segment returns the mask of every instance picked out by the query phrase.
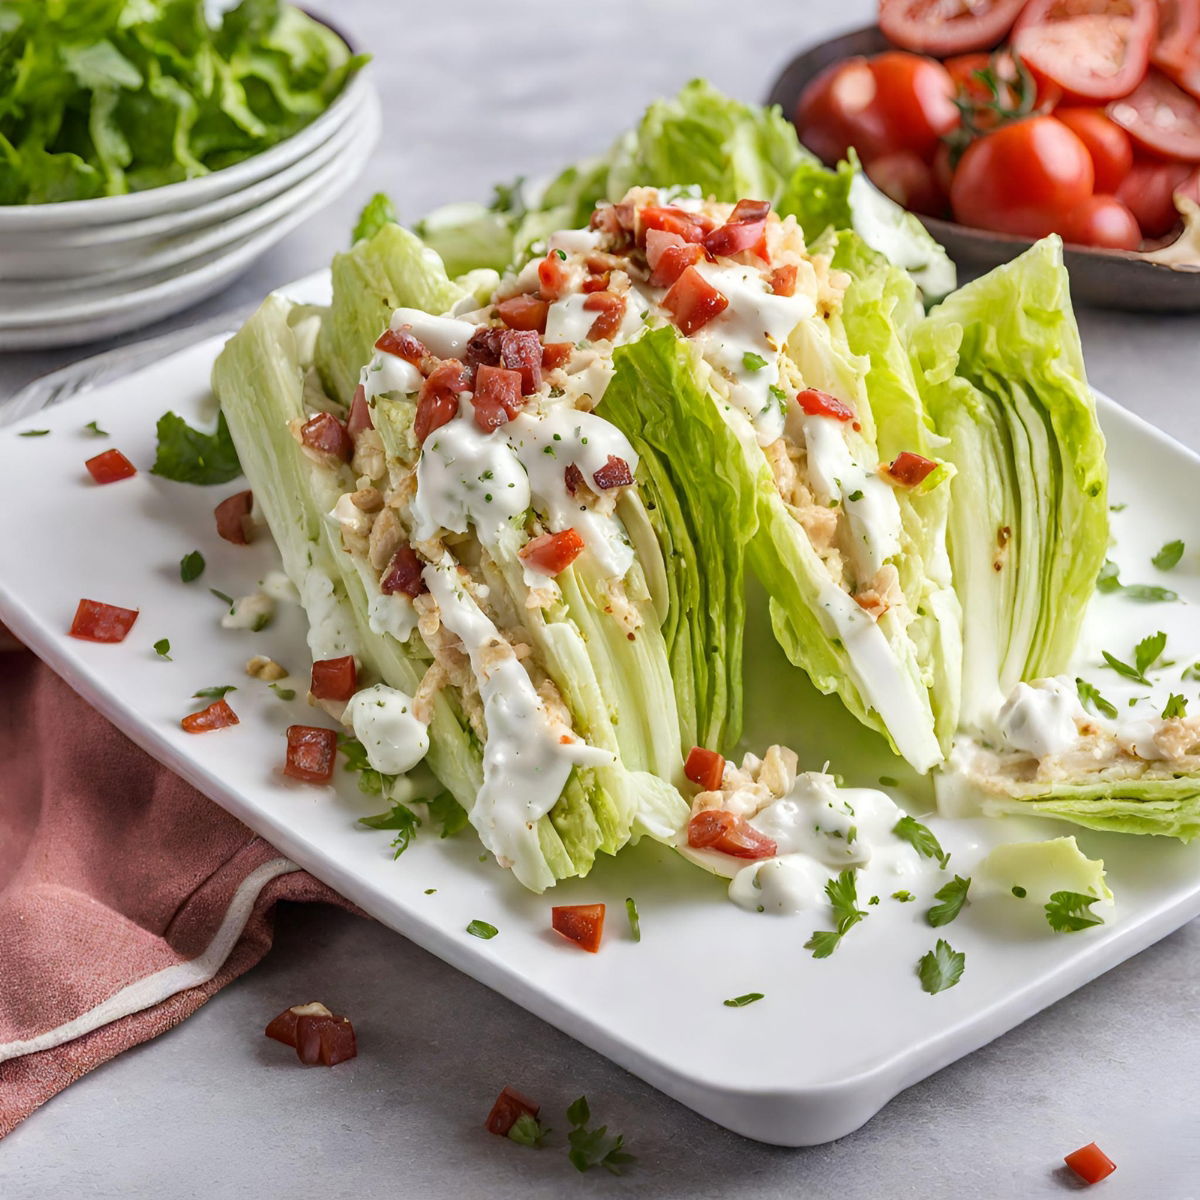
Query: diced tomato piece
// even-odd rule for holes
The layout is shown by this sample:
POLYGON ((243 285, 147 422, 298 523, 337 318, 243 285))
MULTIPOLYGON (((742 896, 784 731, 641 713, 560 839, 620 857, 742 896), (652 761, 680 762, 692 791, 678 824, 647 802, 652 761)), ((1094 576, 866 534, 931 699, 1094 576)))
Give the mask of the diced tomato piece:
POLYGON ((1066 1156, 1064 1160, 1067 1166, 1087 1184, 1095 1184, 1114 1172, 1117 1166, 1099 1149, 1095 1141, 1066 1156))
POLYGON ((530 1099, 510 1086, 505 1086, 497 1098, 485 1122, 484 1128, 489 1132, 501 1136, 506 1136, 520 1117, 525 1114, 536 1119, 540 1111, 540 1106, 530 1099))
POLYGON ((645 251, 648 265, 652 271, 656 268, 663 252, 670 247, 677 247, 695 243, 688 243, 679 234, 659 229, 647 229, 645 237, 645 251))
POLYGON ((571 496, 575 496, 579 488, 584 485, 585 481, 583 474, 577 465, 573 463, 567 465, 564 471, 564 481, 566 489, 571 496))
POLYGON ((600 340, 611 339, 619 330, 625 313, 626 305, 625 298, 603 290, 592 294, 584 301, 583 308, 588 311, 594 311, 598 313, 589 330, 588 336, 590 340, 600 340))
POLYGON ((544 334, 549 306, 547 301, 531 295, 519 295, 498 302, 496 306, 497 315, 513 330, 543 332, 544 334))
POLYGON ((357 1053, 355 1033, 351 1022, 344 1016, 332 1015, 302 1015, 298 1017, 295 1030, 295 1041, 297 1056, 306 1065, 321 1065, 329 1067, 356 1057, 357 1053))
POLYGON ((593 479, 600 490, 609 490, 613 488, 632 485, 634 481, 629 465, 624 459, 614 455, 609 455, 604 466, 593 473, 593 479))
POLYGON ((352 439, 357 439, 358 435, 364 431, 373 428, 373 422, 369 405, 367 401, 364 387, 360 384, 354 393, 347 422, 347 431, 352 439))
POLYGON ((516 331, 508 330, 503 332, 501 342, 501 365, 506 368, 519 371, 522 378, 522 395, 528 395, 537 391, 541 385, 541 368, 542 348, 538 333, 531 330, 516 331))
POLYGON ((139 610, 132 610, 87 599, 81 599, 68 632, 70 636, 83 640, 104 643, 117 643, 124 640, 137 618, 139 610))
POLYGON ((85 467, 97 484, 108 484, 136 475, 136 469, 123 453, 115 449, 110 449, 85 461, 85 467))
POLYGON ((798 270, 796 264, 787 264, 775 268, 769 278, 769 284, 773 293, 782 296, 789 297, 794 295, 797 280, 798 270))
POLYGON ((611 270, 598 274, 589 274, 583 279, 580 290, 586 294, 608 291, 611 280, 611 270))
POLYGON ((588 905, 552 906, 552 925, 553 929, 585 950, 594 953, 598 951, 602 937, 605 915, 605 905, 601 903, 588 905))
POLYGON ((497 366, 482 365, 476 370, 475 389, 473 399, 475 423, 482 432, 489 433, 510 421, 522 408, 522 377, 519 371, 497 366))
POLYGON ((571 273, 564 257, 556 250, 551 250, 537 266, 540 294, 543 299, 551 302, 558 299, 570 285, 571 273))
POLYGON ((319 412, 305 422, 301 428, 302 443, 311 449, 348 461, 353 455, 353 443, 344 425, 329 412, 319 412))
POLYGON ((182 718, 180 724, 185 731, 194 734, 212 731, 239 724, 239 719, 224 699, 219 699, 200 711, 188 715, 182 718))
POLYGON ((704 239, 704 246, 708 253, 717 256, 729 256, 748 250, 754 250, 761 257, 766 258, 764 237, 767 219, 770 209, 770 202, 743 199, 738 201, 725 224, 708 234, 704 239))
POLYGON ((545 343, 542 348, 542 368, 547 371, 563 366, 569 360, 574 348, 573 344, 569 342, 561 342, 557 343, 545 343))
POLYGON ((426 346, 413 334, 411 326, 405 325, 396 330, 388 329, 376 340, 375 347, 379 351, 400 357, 415 366, 420 367, 422 362, 430 353, 426 346))
POLYGON ((841 400, 815 388, 809 388, 797 394, 797 403, 805 414, 812 416, 823 416, 845 422, 853 421, 855 415, 852 409, 841 400))
POLYGON ((747 821, 726 810, 704 810, 692 816, 688 829, 688 845, 694 848, 709 848, 737 858, 758 859, 773 857, 778 852, 775 841, 758 832, 747 821))
POLYGON ((423 445, 429 435, 455 417, 459 407, 459 394, 470 387, 470 375, 463 363, 455 359, 448 359, 439 364, 429 375, 422 387, 418 401, 413 428, 418 443, 423 445))
POLYGON ((428 590, 423 578, 423 564, 411 546, 401 546, 395 553, 385 569, 380 581, 380 591, 386 594, 402 593, 414 598, 428 590))
POLYGON ((331 729, 298 725, 294 725, 287 728, 287 756, 283 770, 286 775, 305 782, 326 783, 332 778, 337 751, 337 734, 331 729))
POLYGON ((650 232, 663 237, 671 237, 674 242, 661 248, 653 265, 649 281, 652 287, 671 287, 689 266, 693 266, 705 258, 704 248, 698 244, 684 242, 675 235, 661 234, 657 231, 650 232))
POLYGON ((223 539, 234 544, 245 545, 250 542, 250 518, 253 502, 252 491, 246 490, 228 497, 217 505, 214 510, 214 515, 218 534, 223 539))
POLYGON ((638 215, 643 240, 649 229, 657 229, 676 234, 686 242, 701 243, 711 223, 700 216, 675 207, 647 206, 639 210, 638 215))
POLYGON ((672 315, 676 324, 685 336, 691 336, 728 307, 728 299, 703 278, 695 266, 690 266, 682 273, 663 298, 662 303, 672 315))
POLYGON ((332 659, 314 661, 312 665, 310 691, 317 700, 348 701, 357 689, 357 666, 354 656, 348 655, 332 659))
POLYGON ((894 461, 887 466, 886 473, 891 479, 905 487, 916 487, 926 479, 937 467, 937 463, 915 453, 904 451, 899 454, 894 461))
POLYGON ((556 533, 544 534, 534 538, 519 551, 519 556, 530 567, 551 576, 556 576, 573 562, 586 546, 582 538, 572 527, 556 533))
POLYGON ((720 788, 725 762, 724 757, 716 752, 700 746, 693 746, 685 762, 684 771, 686 777, 706 791, 714 791, 720 788))

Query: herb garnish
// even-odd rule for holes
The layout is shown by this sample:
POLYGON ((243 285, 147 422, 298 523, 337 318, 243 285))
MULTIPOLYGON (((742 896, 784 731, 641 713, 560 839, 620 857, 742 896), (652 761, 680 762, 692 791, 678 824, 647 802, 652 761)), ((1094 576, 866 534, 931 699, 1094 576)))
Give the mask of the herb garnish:
POLYGON ((1099 897, 1068 891, 1059 891, 1051 894, 1049 901, 1045 906, 1046 919, 1052 929, 1058 932, 1075 932, 1104 923, 1103 919, 1090 911, 1090 906, 1098 902, 1099 897))
POLYGON ((281 687, 278 682, 273 682, 268 685, 272 691, 274 691, 279 698, 284 701, 290 701, 294 699, 296 695, 295 689, 281 687))
POLYGON ((1118 659, 1107 651, 1101 651, 1105 664, 1120 675, 1148 687, 1150 683, 1146 675, 1161 656, 1166 645, 1167 637, 1164 632, 1160 631, 1141 640, 1134 648, 1134 665, 1130 664, 1118 659))
POLYGON ((32 429, 21 432, 18 436, 25 438, 29 438, 40 437, 49 435, 51 431, 48 429, 32 429))
POLYGON ((602 1166, 615 1176, 621 1174, 624 1166, 635 1161, 635 1156, 624 1150, 624 1135, 607 1136, 607 1125, 590 1131, 587 1127, 590 1117, 590 1108, 585 1096, 581 1096, 568 1107, 567 1118, 573 1127, 568 1134, 568 1158, 578 1171, 585 1172, 596 1166, 602 1166))
POLYGON ((910 816, 904 815, 891 830, 894 835, 910 843, 917 852, 924 857, 938 860, 941 869, 945 869, 951 856, 943 850, 938 840, 931 830, 910 816))
POLYGON ((625 905, 633 941, 640 942, 641 938, 640 923, 640 919, 637 907, 633 897, 626 898, 625 905))
POLYGON ((153 648, 156 654, 167 661, 172 661, 170 652, 171 648, 170 641, 166 638, 161 638, 153 644, 153 648))
POLYGON ((109 436, 108 432, 100 428, 97 421, 93 420, 84 426, 85 431, 94 436, 105 437, 109 436))
POLYGON ((223 414, 219 414, 215 432, 207 433, 192 428, 180 417, 169 411, 159 418, 157 425, 157 455, 151 473, 174 481, 205 485, 225 483, 241 475, 241 466, 223 414))
POLYGON ((237 689, 236 685, 219 685, 200 689, 193 694, 193 698, 217 700, 222 698, 227 694, 237 689))
POLYGON ((194 582, 203 572, 206 564, 201 553, 194 550, 184 555, 179 564, 181 582, 186 583, 194 582))
POLYGON ((396 835, 390 844, 394 851, 393 858, 397 859, 409 846, 421 821, 408 807, 400 803, 394 803, 389 812, 366 817, 359 818, 359 823, 369 828, 381 830, 396 830, 396 835))
POLYGON ((1019 899, 1024 899, 1027 895, 1027 889, 1020 885, 1013 885, 1011 892, 1013 896, 1019 899))
POLYGON ((957 984, 962 976, 965 964, 965 953, 956 951, 943 939, 939 939, 934 949, 926 953, 919 961, 917 970, 923 990, 932 995, 947 989, 957 984))
POLYGON ((835 879, 831 879, 826 883, 825 891, 832 908, 835 924, 835 931, 815 931, 804 945, 805 949, 810 949, 814 958, 827 958, 835 951, 841 939, 849 929, 866 917, 867 913, 857 907, 857 898, 855 870, 847 868, 835 879))
POLYGON ((1081 678, 1076 677, 1076 687, 1078 696, 1082 704, 1097 713, 1114 720, 1117 716, 1117 708, 1105 698, 1093 684, 1081 678))
POLYGON ((214 588, 210 588, 209 590, 211 594, 228 605, 232 609, 234 602, 234 598, 214 588))
POLYGON ((520 1114, 507 1133, 509 1139, 519 1144, 534 1148, 540 1148, 552 1130, 541 1123, 538 1119, 527 1112, 520 1114))
POLYGON ((935 899, 942 902, 930 908, 925 915, 929 926, 938 927, 950 923, 958 916, 966 900, 971 881, 970 877, 964 878, 956 876, 935 893, 935 899))
POLYGON ((906 889, 902 889, 892 893, 891 898, 903 903, 911 902, 917 900, 914 894, 906 889))
POLYGON ((1181 559, 1185 548, 1183 540, 1175 540, 1164 544, 1151 560, 1154 566, 1161 570, 1166 571, 1175 567, 1181 559))
POLYGON ((1119 570, 1115 563, 1106 560, 1096 581, 1097 590, 1102 593, 1121 593, 1131 600, 1146 602, 1170 602, 1178 599, 1178 594, 1170 589, 1154 585, 1146 585, 1142 584, 1122 585, 1119 578, 1119 570))
POLYGON ((723 1001, 723 1005, 727 1007, 736 1008, 743 1007, 755 1002, 764 998, 764 993, 751 992, 731 999, 727 999, 723 1001))
POLYGON ((743 355, 743 367, 748 371, 757 371, 766 367, 767 363, 765 359, 756 353, 747 350, 743 355))
POLYGON ((1172 693, 1162 711, 1162 720, 1186 717, 1188 704, 1184 696, 1172 693))
POLYGON ((489 940, 497 936, 498 932, 497 928, 486 922, 477 919, 471 921, 466 927, 466 932, 478 938, 485 940, 489 940))

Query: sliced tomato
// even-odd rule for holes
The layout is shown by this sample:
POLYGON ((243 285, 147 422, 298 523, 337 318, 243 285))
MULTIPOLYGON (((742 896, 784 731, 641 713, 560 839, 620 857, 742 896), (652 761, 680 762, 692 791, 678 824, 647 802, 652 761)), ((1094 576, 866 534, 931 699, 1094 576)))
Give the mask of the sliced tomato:
POLYGON ((1031 71, 1058 84, 1069 95, 1088 101, 1108 101, 1130 93, 1146 74, 1157 31, 1158 15, 1156 0, 1030 0, 1017 20, 1012 39, 1013 49, 1031 71))
POLYGON ((85 467, 95 482, 102 485, 111 483, 131 477, 137 474, 136 469, 124 454, 115 449, 110 449, 85 461, 85 467))
POLYGON ((1146 77, 1131 94, 1110 104, 1107 111, 1111 119, 1128 132, 1135 142, 1152 152, 1169 158, 1192 162, 1200 161, 1200 103, 1159 72, 1152 68, 1146 77))
POLYGON ((352 1023, 346 1017, 334 1014, 326 1015, 306 1015, 298 1016, 295 1029, 295 1043, 297 1055, 305 1065, 321 1065, 329 1067, 357 1057, 356 1038, 352 1023))
POLYGON ((385 594, 402 593, 414 598, 428 590, 423 577, 423 563, 410 546, 401 546, 391 558, 380 579, 380 590, 385 594))
POLYGON ((354 446, 345 426, 333 414, 326 412, 319 412, 304 423, 301 428, 301 437, 304 445, 313 450, 347 461, 352 457, 354 446))
POLYGON ((180 724, 185 731, 194 734, 217 730, 239 724, 239 719, 224 699, 219 699, 200 711, 188 715, 182 718, 180 724))
POLYGON ((605 905, 601 903, 588 905, 552 906, 552 928, 566 938, 576 943, 582 948, 594 954, 599 950, 602 937, 605 917, 605 905))
POLYGON ((305 782, 326 783, 332 778, 337 753, 337 733, 327 728, 294 725, 287 728, 287 752, 283 772, 288 776, 305 782))
POLYGON ((397 356, 420 368, 424 359, 430 355, 427 347, 414 335, 410 326, 405 325, 395 330, 389 328, 376 340, 375 347, 379 351, 397 356))
POLYGON ((1153 63, 1183 89, 1195 97, 1200 98, 1200 0, 1159 0, 1159 37, 1152 54, 1153 63))
POLYGON ((626 303, 625 298, 604 290, 589 295, 583 305, 584 310, 597 313, 589 329, 588 336, 589 340, 607 340, 613 338, 619 330, 625 315, 626 303))
POLYGON ((347 431, 352 439, 357 439, 358 435, 366 430, 374 428, 370 407, 367 401, 364 387, 360 384, 354 393, 347 422, 347 431))
POLYGON ((68 635, 79 639, 102 643, 118 643, 124 640, 138 617, 138 610, 132 610, 87 599, 80 599, 68 635))
POLYGON ((1061 107, 1055 111, 1055 117, 1073 131, 1085 145, 1092 159, 1095 179, 1094 187, 1098 193, 1110 194, 1115 192, 1130 170, 1133 160, 1133 149, 1128 135, 1108 117, 1101 108, 1061 107))
POLYGON ((1159 238, 1169 233, 1181 219, 1173 198, 1175 191, 1185 184, 1191 170, 1186 164, 1145 158, 1135 159, 1132 168, 1116 192, 1116 197, 1132 211, 1144 235, 1148 238, 1159 238))
POLYGON ((865 172, 878 189, 906 209, 929 216, 943 216, 948 209, 948 198, 939 183, 934 168, 913 151, 901 150, 877 157, 866 164, 865 172))
POLYGON ((1133 251, 1140 247, 1142 236, 1138 221, 1130 209, 1112 195, 1093 195, 1072 211, 1060 232, 1066 242, 1100 248, 1133 251))
POLYGON ((535 296, 523 294, 499 301, 496 306, 497 315, 513 330, 532 331, 544 333, 548 314, 549 302, 535 296))
POLYGON ((703 243, 706 251, 713 256, 731 256, 744 251, 756 251, 762 242, 771 205, 769 201, 743 199, 738 201, 725 224, 706 235, 703 243))
POLYGON ((1064 1160, 1067 1166, 1087 1184, 1094 1184, 1109 1176, 1116 1168, 1115 1164, 1101 1151, 1095 1141, 1066 1156, 1064 1160))
POLYGON ((532 539, 519 552, 519 557, 530 567, 549 576, 556 576, 568 567, 586 547, 583 539, 572 527, 559 532, 541 535, 532 539))
POLYGON ((217 505, 213 511, 218 535, 224 540, 237 545, 247 545, 250 540, 250 516, 253 505, 253 496, 252 491, 246 490, 228 497, 217 505))
POLYGON ((598 489, 602 490, 609 490, 624 486, 630 486, 635 482, 628 463, 622 458, 610 454, 604 465, 593 473, 593 479, 598 489))
POLYGON ((549 371, 561 367, 569 360, 574 349, 573 343, 568 342, 548 343, 542 345, 542 370, 549 371))
POLYGON ((1001 42, 1012 27, 1026 0, 979 0, 949 4, 942 0, 880 0, 879 25, 890 42, 905 49, 939 57, 989 49, 1001 42))
POLYGON ((705 791, 714 791, 720 789, 725 763, 724 757, 715 751, 699 746, 694 746, 689 752, 684 767, 685 777, 705 791))
POLYGON ((769 280, 769 286, 774 294, 787 297, 794 296, 798 273, 798 267, 794 264, 784 264, 772 270, 769 280))
POLYGON ((506 424, 521 411, 523 402, 521 393, 522 377, 519 371, 498 366, 480 365, 476 372, 473 400, 475 425, 484 433, 491 432, 506 424))
POLYGON ((686 269, 663 297, 662 304, 672 315, 677 326, 685 336, 691 336, 728 307, 728 299, 713 286, 693 266, 686 269))
POLYGON ((314 699, 341 702, 349 701, 357 689, 357 665, 354 656, 349 655, 331 659, 314 661, 312 665, 310 690, 314 699))
POLYGON ((488 1132, 501 1136, 506 1136, 520 1117, 525 1114, 536 1119, 540 1111, 540 1106, 520 1092, 509 1086, 505 1086, 499 1094, 488 1115, 484 1127, 488 1132))
POLYGON ((887 466, 885 473, 895 482, 902 486, 911 488, 920 485, 937 467, 937 463, 913 452, 903 451, 887 466))
POLYGON ((815 388, 809 388, 800 392, 796 398, 797 404, 806 415, 827 417, 843 422, 854 421, 855 412, 841 400, 825 392, 815 388))
POLYGON ((542 346, 537 332, 530 330, 507 330, 502 333, 500 343, 500 366, 520 372, 522 380, 522 395, 529 395, 537 391, 541 385, 542 346))
POLYGON ((753 828, 746 820, 726 810, 704 810, 692 816, 688 828, 688 845, 694 848, 707 848, 739 858, 756 859, 773 857, 777 852, 777 843, 753 828))
POLYGON ((469 389, 470 385, 469 373, 463 363, 454 358, 442 362, 432 371, 423 384, 418 400, 413 426, 413 432, 419 444, 423 445, 430 434, 453 419, 458 414, 460 393, 469 389))

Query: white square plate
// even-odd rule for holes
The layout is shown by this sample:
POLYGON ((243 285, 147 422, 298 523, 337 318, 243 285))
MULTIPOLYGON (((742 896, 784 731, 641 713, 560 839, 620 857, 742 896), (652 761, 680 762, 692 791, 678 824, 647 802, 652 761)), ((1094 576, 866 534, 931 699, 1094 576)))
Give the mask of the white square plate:
MULTIPOLYGON (((215 418, 207 378, 223 338, 209 338, 0 430, 0 619, 126 734, 299 863, 384 922, 706 1116, 749 1137, 786 1146, 821 1143, 853 1131, 900 1090, 993 1038, 1200 913, 1200 849, 1165 840, 1096 834, 1032 820, 929 820, 964 875, 988 846, 1075 831, 1085 852, 1104 858, 1117 899, 1115 920, 1082 934, 1054 935, 1035 912, 1021 929, 968 910, 946 931, 924 923, 925 903, 897 906, 889 918, 863 921, 831 959, 817 961, 803 947, 814 922, 745 912, 726 901, 723 885, 656 844, 642 843, 541 898, 526 893, 503 871, 479 860, 480 847, 469 832, 444 842, 423 833, 397 862, 390 857, 389 834, 362 828, 355 820, 382 807, 340 770, 336 788, 296 785, 279 774, 288 723, 324 723, 303 701, 309 662, 300 610, 284 605, 273 627, 257 634, 220 629, 223 606, 208 590, 247 594, 276 561, 269 538, 243 549, 216 538, 212 507, 240 485, 201 489, 153 477, 156 420, 167 407, 204 426, 215 418), (82 596, 141 610, 135 627, 122 645, 95 645, 65 636, 77 603, 82 596), (549 931, 550 905, 598 901, 609 905, 605 944, 595 956, 579 952, 549 931), (178 726, 197 688, 227 683, 241 725, 215 734, 189 737, 178 726), (940 933, 967 955, 962 983, 934 997, 921 991, 913 969, 940 933), (298 699, 287 704, 242 669, 254 653, 268 653, 296 672, 298 699), (120 448, 140 468, 137 477, 98 489, 83 470, 84 459, 108 447, 120 448), (178 560, 195 548, 208 560, 200 581, 180 582, 178 560), (633 942, 623 917, 626 896, 637 899, 643 940, 633 942), (464 931, 473 918, 498 926, 499 936, 483 942, 464 931), (722 1001, 755 990, 766 998, 742 1009, 722 1001), (151 645, 169 638, 173 662, 159 659, 151 645), (112 436, 101 440, 83 428, 93 419, 112 436), (20 438, 28 428, 50 429, 48 437, 20 438)), ((827 761, 852 784, 877 785, 881 774, 903 781, 892 793, 917 815, 931 807, 930 793, 832 699, 819 696, 778 654, 760 609, 748 628, 747 747, 785 741, 811 770, 827 761)), ((1173 537, 1200 545, 1194 497, 1200 484, 1200 458, 1103 398, 1100 413, 1109 438, 1113 498, 1129 505, 1115 517, 1118 561, 1132 582, 1154 548, 1173 537)), ((1200 659, 1200 629, 1178 608, 1170 629, 1173 658, 1200 659)), ((1200 578, 1180 567, 1171 585, 1200 600, 1200 578)), ((301 286, 305 299, 318 299, 328 282, 322 276, 301 286)), ((1097 597, 1090 620, 1100 629, 1111 597, 1097 597)), ((1157 629, 1155 606, 1146 607, 1147 630, 1157 629)))

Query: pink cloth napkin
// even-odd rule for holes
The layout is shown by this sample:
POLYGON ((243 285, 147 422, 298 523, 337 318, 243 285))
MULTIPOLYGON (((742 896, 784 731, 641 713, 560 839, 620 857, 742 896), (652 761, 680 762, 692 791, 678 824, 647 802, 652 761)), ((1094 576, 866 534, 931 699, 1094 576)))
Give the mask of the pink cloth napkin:
POLYGON ((75 1079, 124 1050, 173 1027, 263 956, 272 942, 274 904, 281 899, 349 904, 128 741, 31 654, 0 651, 0 1137, 75 1079))

